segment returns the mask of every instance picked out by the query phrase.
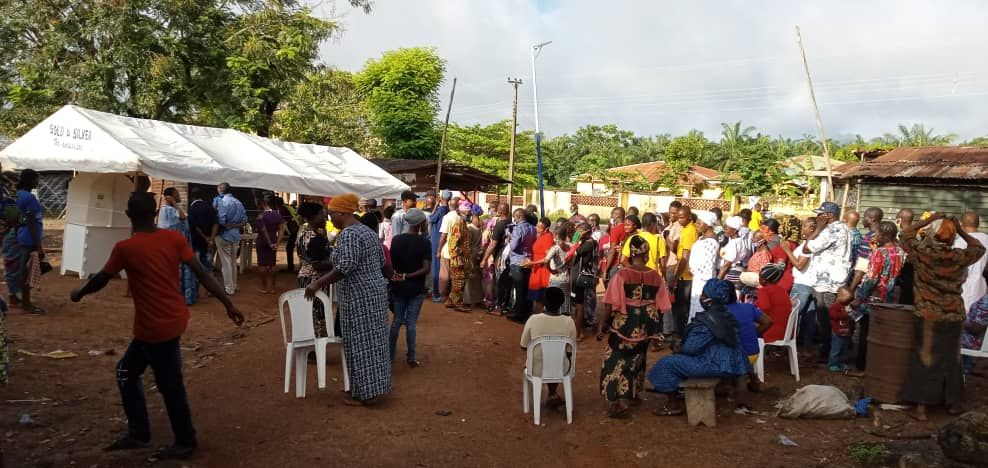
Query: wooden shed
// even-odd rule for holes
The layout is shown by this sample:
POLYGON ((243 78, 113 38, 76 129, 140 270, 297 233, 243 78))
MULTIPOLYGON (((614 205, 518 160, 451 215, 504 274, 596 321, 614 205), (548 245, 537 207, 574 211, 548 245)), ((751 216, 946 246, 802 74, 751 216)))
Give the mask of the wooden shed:
POLYGON ((908 208, 914 211, 917 217, 924 211, 934 210, 956 216, 968 211, 975 211, 981 216, 981 231, 988 231, 988 147, 903 147, 891 150, 883 156, 850 169, 842 175, 842 179, 859 189, 859 202, 855 204, 862 210, 871 207, 878 207, 884 210, 886 219, 893 220, 900 209, 908 208))

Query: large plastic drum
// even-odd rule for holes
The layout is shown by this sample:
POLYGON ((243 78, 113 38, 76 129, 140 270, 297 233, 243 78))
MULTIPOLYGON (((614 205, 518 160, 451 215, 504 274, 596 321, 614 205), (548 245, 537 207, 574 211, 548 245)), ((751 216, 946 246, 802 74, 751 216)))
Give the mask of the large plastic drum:
POLYGON ((865 382, 865 394, 880 402, 895 403, 899 400, 900 392, 904 384, 914 340, 914 306, 878 303, 870 305, 870 325, 868 341, 867 368, 865 382))

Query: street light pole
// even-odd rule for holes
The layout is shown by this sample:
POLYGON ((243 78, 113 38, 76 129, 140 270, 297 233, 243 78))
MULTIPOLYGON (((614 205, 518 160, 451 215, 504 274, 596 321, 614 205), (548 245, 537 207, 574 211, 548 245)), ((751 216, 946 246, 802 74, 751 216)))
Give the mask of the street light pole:
POLYGON ((552 41, 532 45, 531 55, 532 71, 532 80, 534 107, 535 131, 535 138, 537 162, 537 166, 539 190, 540 212, 542 216, 545 216, 544 196, 543 166, 541 148, 541 134, 539 124, 537 88, 536 59, 544 46, 551 44, 552 41))

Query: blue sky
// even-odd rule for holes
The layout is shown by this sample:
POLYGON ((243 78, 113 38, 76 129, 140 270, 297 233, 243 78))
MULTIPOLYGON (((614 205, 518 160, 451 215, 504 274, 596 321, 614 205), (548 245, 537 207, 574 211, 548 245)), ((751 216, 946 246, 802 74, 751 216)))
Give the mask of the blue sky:
MULTIPOLYGON (((441 92, 444 110, 453 76, 459 78, 452 119, 463 124, 488 123, 511 117, 511 87, 505 82, 509 76, 522 78, 519 124, 523 128, 534 127, 529 49, 533 43, 552 40, 538 60, 540 122, 548 136, 571 132, 582 125, 613 123, 641 134, 682 133, 694 127, 716 139, 722 122, 740 121, 768 134, 796 137, 817 132, 796 41, 795 26, 800 25, 828 136, 849 137, 856 133, 871 137, 895 130, 897 124, 921 122, 941 132, 954 132, 965 138, 988 134, 984 109, 988 108, 988 61, 984 61, 984 47, 988 42, 988 2, 976 0, 848 1, 813 2, 720 0, 680 2, 633 0, 606 2, 586 0, 376 0, 370 16, 338 3, 335 13, 346 31, 323 47, 322 61, 343 69, 359 70, 367 60, 397 47, 432 46, 448 61, 448 78, 441 92)), ((317 14, 332 14, 324 5, 316 9, 317 14)))

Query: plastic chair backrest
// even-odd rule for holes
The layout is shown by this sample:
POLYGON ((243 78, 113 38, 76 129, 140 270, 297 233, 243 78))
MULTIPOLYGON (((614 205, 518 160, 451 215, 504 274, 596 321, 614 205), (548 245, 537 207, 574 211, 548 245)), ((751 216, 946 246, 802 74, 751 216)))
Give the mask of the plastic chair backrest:
POLYGON ((542 372, 540 377, 544 379, 560 379, 571 374, 575 363, 576 346, 574 341, 567 336, 545 336, 534 339, 527 348, 527 354, 526 367, 531 371, 533 368, 533 358, 537 347, 542 354, 542 372), (565 370, 564 366, 566 361, 566 353, 567 349, 571 350, 570 361, 570 368, 565 370))
MULTIPOLYGON (((283 336, 285 343, 295 342, 315 339, 315 333, 313 321, 313 301, 309 301, 304 297, 305 289, 294 289, 281 295, 279 299, 279 315, 281 323, 283 336), (287 303, 289 311, 291 324, 291 337, 289 337, 285 322, 285 307, 287 303)), ((324 292, 318 291, 315 298, 326 304, 330 304, 328 297, 324 292)), ((328 320, 330 314, 326 314, 328 320)))
POLYGON ((796 339, 799 319, 798 314, 798 310, 794 309, 790 314, 788 318, 785 332, 784 336, 783 341, 788 342, 796 339))

